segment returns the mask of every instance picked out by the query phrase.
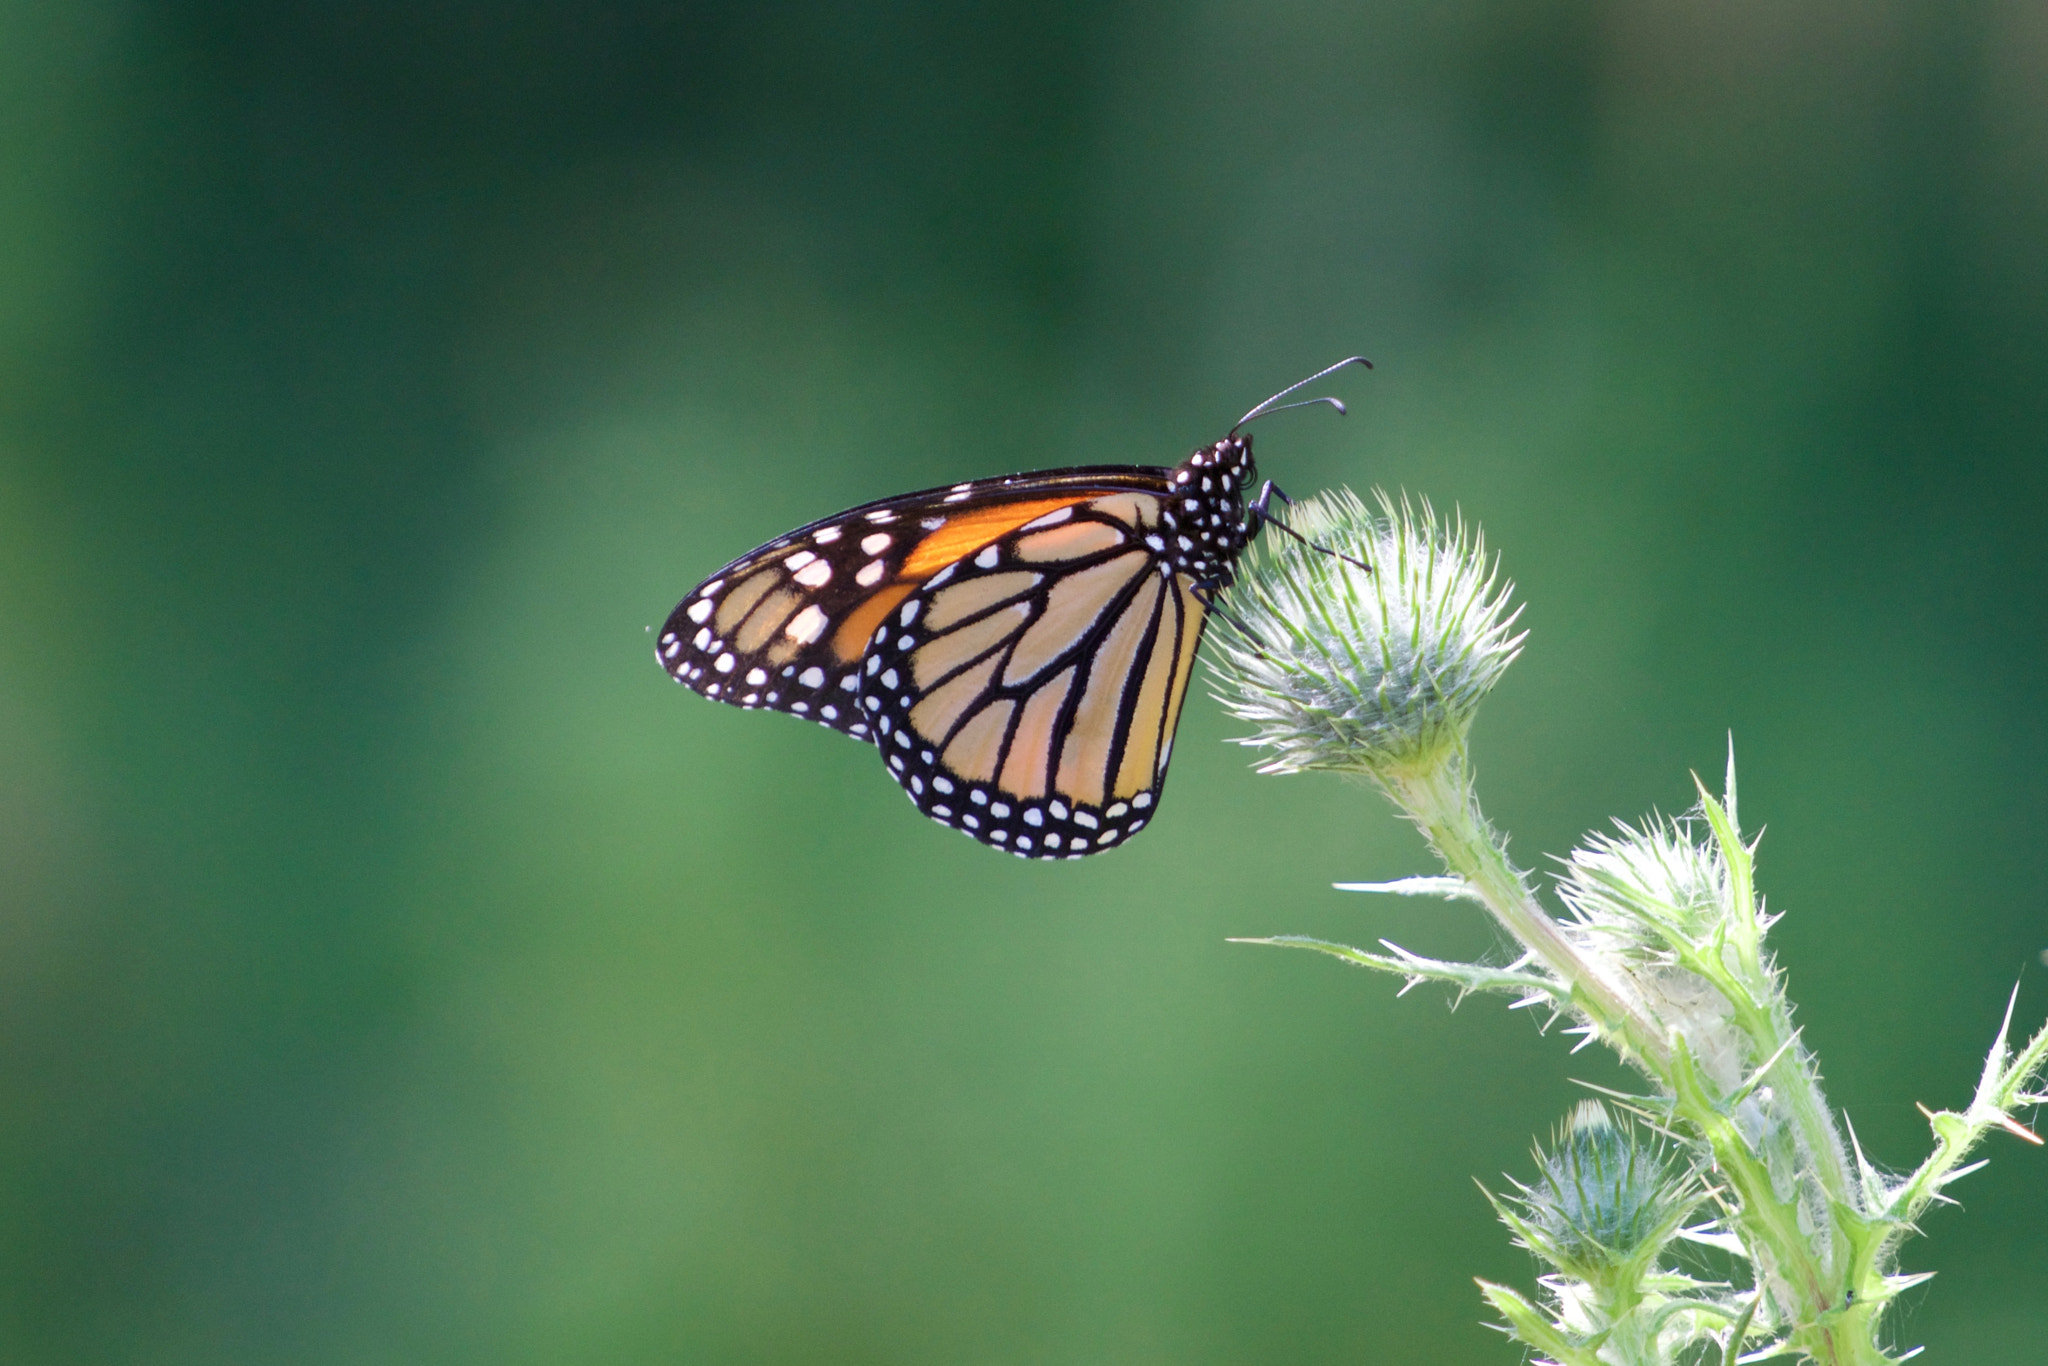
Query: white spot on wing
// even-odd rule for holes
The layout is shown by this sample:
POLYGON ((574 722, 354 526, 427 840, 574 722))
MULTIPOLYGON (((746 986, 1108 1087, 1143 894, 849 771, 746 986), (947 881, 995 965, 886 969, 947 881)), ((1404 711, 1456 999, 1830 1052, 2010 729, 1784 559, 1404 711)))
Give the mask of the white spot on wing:
POLYGON ((863 553, 873 556, 878 555, 890 547, 893 542, 893 537, 887 533, 874 533, 863 538, 860 544, 863 553))
POLYGON ((879 581, 886 572, 886 564, 878 559, 869 561, 855 576, 856 583, 863 587, 871 587, 879 581))
POLYGON ((999 560, 999 548, 995 545, 991 544, 976 555, 974 562, 979 568, 990 569, 995 567, 999 560))
POLYGON ((797 681, 804 687, 815 689, 822 686, 825 680, 824 671, 819 667, 814 665, 806 669, 798 677, 797 681))
POLYGON ((822 559, 818 559, 804 567, 794 575, 794 581, 808 588, 816 589, 828 583, 832 575, 832 568, 829 562, 822 559))
POLYGON ((800 570, 817 559, 816 553, 808 550, 804 550, 790 556, 784 561, 785 568, 791 571, 800 570))
POLYGON ((816 603, 807 606, 783 628, 786 635, 800 644, 809 645, 822 637, 829 623, 829 617, 816 603))
POLYGON ((689 607, 687 614, 692 621, 701 624, 705 622, 716 605, 708 598, 701 598, 689 607))

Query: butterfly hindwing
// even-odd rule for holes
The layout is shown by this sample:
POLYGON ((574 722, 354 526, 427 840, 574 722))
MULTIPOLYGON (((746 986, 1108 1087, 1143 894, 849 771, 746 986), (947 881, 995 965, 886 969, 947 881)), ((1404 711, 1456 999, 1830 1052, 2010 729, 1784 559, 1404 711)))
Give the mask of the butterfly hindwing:
POLYGON ((1108 848, 1148 822, 1159 798, 1173 733, 1205 620, 1188 578, 1173 572, 1161 536, 1161 478, 1149 489, 1109 490, 1044 511, 931 574, 879 623, 861 671, 861 708, 891 772, 924 813, 985 843, 1028 857, 1071 858, 1108 848))

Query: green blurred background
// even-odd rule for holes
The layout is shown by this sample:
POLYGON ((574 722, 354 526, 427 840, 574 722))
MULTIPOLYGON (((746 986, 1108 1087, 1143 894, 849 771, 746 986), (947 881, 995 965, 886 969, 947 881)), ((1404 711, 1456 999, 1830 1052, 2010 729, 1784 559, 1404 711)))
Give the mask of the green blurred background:
MULTIPOLYGON (((1510 1363, 1469 1278, 1532 1279, 1478 1195, 1612 1065, 1483 1000, 1462 1009, 1311 958, 1226 946, 1225 935, 1293 931, 1483 953, 1494 937, 1464 909, 1340 897, 1327 884, 1430 868, 1375 795, 1324 777, 1256 778, 1211 700, 1191 702, 1164 817, 1129 850, 1077 865, 1020 864, 918 819, 864 749, 814 727, 703 704, 665 679, 646 634, 688 586, 755 542, 846 505, 907 488, 1066 462, 1172 462, 1273 389, 1355 349, 1381 365, 1342 382, 1353 416, 1289 415, 1261 431, 1265 469, 1298 494, 1336 483, 1410 489, 1482 522, 1527 601, 1530 644, 1474 736, 1484 797, 1528 865, 1611 817, 1682 808, 1733 732, 1805 1036, 1876 1158, 1906 1167, 1925 1150, 1915 1102, 1960 1103, 2016 975, 2027 1021, 2048 1012, 2042 515, 2048 511, 2048 10, 2023 0, 1788 5, 1480 0, 1362 4, 229 4, 0 2, 0 1357, 31 1363, 1510 1363)), ((2048 1157, 2001 1137, 1909 1262, 1943 1273, 1907 1307, 1900 1336, 1950 1363, 2039 1360, 2048 1349, 2048 1157)))

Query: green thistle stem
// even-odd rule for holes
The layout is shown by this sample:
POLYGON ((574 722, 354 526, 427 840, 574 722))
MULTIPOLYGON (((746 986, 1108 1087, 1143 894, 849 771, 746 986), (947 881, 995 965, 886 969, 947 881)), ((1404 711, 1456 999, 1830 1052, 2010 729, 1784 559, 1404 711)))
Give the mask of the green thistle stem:
POLYGON ((1502 841, 1482 815, 1472 789, 1469 765, 1461 740, 1443 761, 1413 767, 1394 765, 1375 767, 1372 775, 1396 806, 1419 828, 1448 870, 1466 883, 1499 922, 1570 988, 1573 1000, 1623 1052, 1660 1066, 1669 1059, 1669 1046, 1659 1030, 1567 937, 1535 899, 1522 872, 1509 861, 1502 841))

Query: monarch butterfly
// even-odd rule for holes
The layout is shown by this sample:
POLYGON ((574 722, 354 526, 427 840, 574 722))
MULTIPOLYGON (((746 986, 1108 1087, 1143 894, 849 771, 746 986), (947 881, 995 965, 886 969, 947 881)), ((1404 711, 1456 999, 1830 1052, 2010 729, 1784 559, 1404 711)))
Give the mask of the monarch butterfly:
POLYGON ((1256 472, 1245 424, 1269 413, 1323 402, 1344 412, 1336 398, 1278 401, 1362 357, 1351 357, 1277 393, 1175 467, 1090 466, 972 481, 869 502, 787 533, 735 560, 685 596, 658 635, 657 657, 674 680, 715 701, 800 715, 879 748, 889 773, 927 817, 1024 858, 1072 859, 1103 851, 1143 828, 1156 811, 1195 654, 1217 593, 1231 585, 1238 555, 1265 525, 1293 534, 1268 511, 1279 491, 1270 480, 1247 501, 1256 472))

